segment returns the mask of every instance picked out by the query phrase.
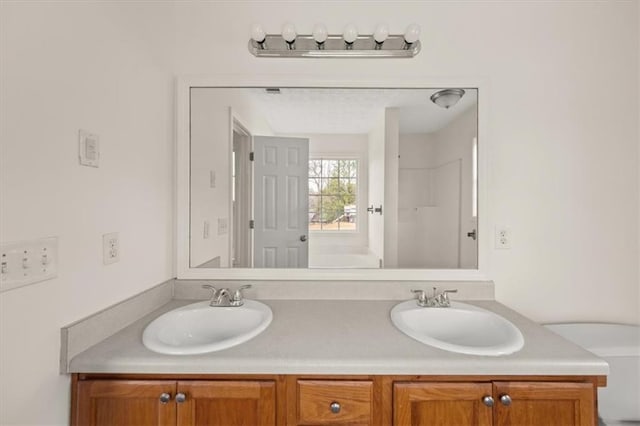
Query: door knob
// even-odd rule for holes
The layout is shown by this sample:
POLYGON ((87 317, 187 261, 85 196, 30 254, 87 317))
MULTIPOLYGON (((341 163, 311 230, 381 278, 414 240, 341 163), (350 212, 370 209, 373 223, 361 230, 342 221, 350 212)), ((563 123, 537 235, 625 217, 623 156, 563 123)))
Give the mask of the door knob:
POLYGON ((301 239, 299 240, 303 242, 307 241, 307 236, 305 235, 301 235, 299 239, 301 239))
POLYGON ((168 393, 162 393, 159 398, 159 399, 162 404, 165 404, 169 402, 171 398, 171 395, 168 393))
POLYGON ((511 397, 507 394, 505 394, 500 396, 500 401, 504 406, 508 406, 511 405, 512 401, 511 397))
POLYGON ((186 396, 185 394, 180 392, 176 394, 175 399, 177 403, 181 403, 185 402, 186 398, 186 396))
POLYGON ((487 406, 488 407, 492 407, 494 404, 494 400, 492 396, 487 396, 489 395, 485 396, 482 399, 483 404, 487 406))
POLYGON ((340 412, 341 411, 341 407, 340 403, 336 402, 332 402, 330 405, 330 409, 332 413, 336 414, 340 412))
POLYGON ((477 237, 476 229, 473 229, 473 231, 467 233, 467 237, 469 237, 476 241, 477 237))

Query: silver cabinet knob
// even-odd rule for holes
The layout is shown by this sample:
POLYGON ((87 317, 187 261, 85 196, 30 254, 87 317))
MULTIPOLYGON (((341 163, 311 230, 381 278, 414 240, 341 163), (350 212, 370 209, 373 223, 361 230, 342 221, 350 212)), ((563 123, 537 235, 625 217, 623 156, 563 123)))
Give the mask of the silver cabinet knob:
POLYGON ((169 402, 171 398, 171 395, 168 393, 162 393, 159 398, 159 399, 162 404, 165 404, 169 402))
POLYGON ((180 392, 176 394, 175 399, 177 403, 181 403, 185 402, 186 398, 186 396, 185 394, 180 392))
POLYGON ((483 404, 487 406, 488 407, 493 407, 494 403, 494 400, 492 396, 486 395, 488 396, 484 396, 482 399, 483 404))
POLYGON ((340 412, 341 411, 341 407, 340 403, 333 401, 330 405, 330 409, 332 413, 336 414, 340 412))
POLYGON ((505 394, 500 396, 500 401, 503 405, 507 406, 511 405, 512 401, 511 397, 507 394, 505 394))

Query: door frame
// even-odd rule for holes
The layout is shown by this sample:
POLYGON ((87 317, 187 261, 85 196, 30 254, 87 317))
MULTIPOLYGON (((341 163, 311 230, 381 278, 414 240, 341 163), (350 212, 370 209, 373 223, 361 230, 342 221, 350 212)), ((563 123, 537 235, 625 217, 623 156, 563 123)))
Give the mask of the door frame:
MULTIPOLYGON (((241 176, 241 197, 236 199, 237 215, 233 210, 233 203, 229 203, 229 211, 231 234, 229 241, 230 267, 234 269, 233 258, 235 253, 233 241, 241 241, 239 252, 243 263, 253 266, 253 234, 249 226, 249 222, 253 217, 253 168, 249 156, 253 149, 253 136, 236 112, 230 107, 229 112, 230 123, 229 128, 231 129, 229 139, 230 165, 233 160, 233 153, 236 152, 234 144, 234 134, 239 134, 241 138, 240 148, 235 155, 240 159, 236 176, 241 176)), ((230 184, 229 193, 232 194, 234 182, 232 166, 229 170, 230 176, 230 184)))

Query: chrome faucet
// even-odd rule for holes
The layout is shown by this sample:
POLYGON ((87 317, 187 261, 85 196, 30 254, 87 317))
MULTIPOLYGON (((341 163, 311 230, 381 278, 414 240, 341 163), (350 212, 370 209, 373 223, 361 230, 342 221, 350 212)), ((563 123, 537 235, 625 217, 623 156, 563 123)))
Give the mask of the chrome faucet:
POLYGON ((427 296, 426 291, 422 290, 410 290, 417 295, 417 302, 418 306, 425 307, 451 307, 450 300, 448 294, 451 293, 457 293, 457 289, 449 290, 444 290, 438 294, 437 292, 437 288, 433 286, 433 292, 431 297, 427 296))
POLYGON ((217 289, 211 285, 204 285, 201 287, 212 291, 210 302, 210 307, 238 307, 244 304, 243 290, 253 287, 250 285, 244 285, 235 290, 232 295, 231 291, 227 288, 217 289))
POLYGON ((231 306, 231 296, 229 291, 227 288, 223 288, 218 291, 215 306, 217 306, 226 307, 231 306))

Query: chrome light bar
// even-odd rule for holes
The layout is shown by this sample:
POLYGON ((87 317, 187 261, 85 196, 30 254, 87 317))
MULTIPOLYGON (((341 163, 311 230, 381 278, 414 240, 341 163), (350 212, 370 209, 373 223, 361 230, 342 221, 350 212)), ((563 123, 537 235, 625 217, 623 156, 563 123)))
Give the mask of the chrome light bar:
POLYGON ((390 35, 381 43, 376 42, 373 35, 361 35, 352 43, 345 42, 343 35, 329 35, 324 42, 318 44, 312 35, 298 35, 293 42, 287 42, 281 34, 267 34, 262 42, 258 42, 253 39, 249 40, 248 47, 250 52, 257 57, 283 57, 330 58, 412 58, 420 52, 421 44, 419 39, 412 43, 406 43, 404 35, 390 35))

